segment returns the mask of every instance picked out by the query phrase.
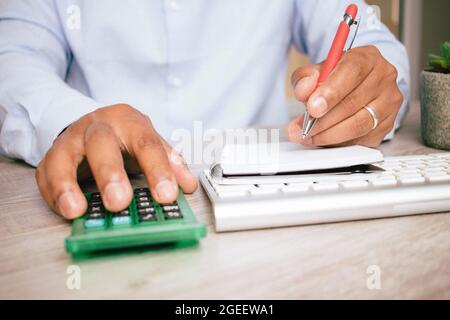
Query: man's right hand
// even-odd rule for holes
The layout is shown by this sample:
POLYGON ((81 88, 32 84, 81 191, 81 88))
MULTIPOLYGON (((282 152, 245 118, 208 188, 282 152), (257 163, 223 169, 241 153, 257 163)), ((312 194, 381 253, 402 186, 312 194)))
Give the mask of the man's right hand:
POLYGON ((80 216, 87 210, 87 202, 78 184, 78 178, 92 174, 100 191, 105 207, 110 211, 115 212, 125 209, 129 204, 133 196, 132 189, 127 173, 134 174, 141 173, 145 175, 153 197, 160 203, 172 203, 178 195, 178 184, 187 193, 193 192, 197 187, 197 181, 187 167, 182 157, 172 149, 159 135, 154 129, 149 118, 135 109, 127 105, 121 104, 101 108, 84 116, 69 126, 55 141, 36 170, 36 178, 40 192, 49 206, 55 211, 68 219, 72 219, 80 216))

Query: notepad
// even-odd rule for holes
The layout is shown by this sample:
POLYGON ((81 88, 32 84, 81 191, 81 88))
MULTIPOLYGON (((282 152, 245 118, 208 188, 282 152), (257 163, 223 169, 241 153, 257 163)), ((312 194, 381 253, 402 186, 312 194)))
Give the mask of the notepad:
POLYGON ((308 180, 309 176, 320 177, 327 180, 335 178, 342 179, 342 175, 348 175, 350 179, 356 174, 366 174, 378 170, 372 164, 383 161, 383 156, 380 151, 362 146, 355 146, 336 148, 308 148, 289 142, 285 142, 277 144, 231 144, 224 147, 220 156, 220 160, 211 167, 211 174, 218 183, 226 184, 257 183, 262 181, 285 182, 301 181, 308 180))

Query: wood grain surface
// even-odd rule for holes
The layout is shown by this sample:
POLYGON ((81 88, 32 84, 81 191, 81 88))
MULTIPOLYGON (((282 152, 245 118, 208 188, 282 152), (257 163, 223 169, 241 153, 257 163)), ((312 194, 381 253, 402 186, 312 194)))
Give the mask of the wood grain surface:
MULTIPOLYGON (((450 298, 450 215, 446 213, 377 220, 218 234, 213 231, 211 208, 202 189, 187 197, 199 220, 207 224, 209 235, 197 246, 176 250, 170 249, 148 250, 75 262, 64 250, 64 239, 70 232, 70 223, 51 212, 39 196, 34 180, 34 169, 24 164, 0 158, 0 298, 53 298, 57 299, 110 298, 236 299, 365 298, 383 299, 388 298, 406 299, 413 298, 450 298), (66 285, 67 267, 74 264, 81 268, 81 290, 69 290, 66 285), (381 271, 381 290, 369 290, 366 285, 367 267, 377 265, 381 271)), ((418 105, 415 103, 404 125, 392 142, 384 144, 381 148, 385 155, 417 154, 435 152, 420 143, 418 105)))

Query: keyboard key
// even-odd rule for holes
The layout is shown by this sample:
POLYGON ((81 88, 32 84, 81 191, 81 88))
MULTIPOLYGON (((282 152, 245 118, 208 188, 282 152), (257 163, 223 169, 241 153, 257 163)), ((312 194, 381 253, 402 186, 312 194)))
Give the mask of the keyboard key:
POLYGON ((409 185, 422 184, 426 182, 425 178, 421 176, 417 176, 415 177, 407 177, 401 178, 399 179, 402 184, 405 185, 409 185))
POLYGON ((279 189, 266 189, 257 187, 252 189, 251 188, 250 193, 253 195, 259 196, 262 195, 272 195, 278 193, 279 189))
POLYGON ((296 193, 304 193, 309 191, 309 186, 287 186, 281 189, 282 192, 287 194, 296 193))
POLYGON ((403 175, 416 175, 420 174, 420 171, 416 169, 408 169, 410 168, 406 169, 407 168, 400 170, 397 171, 398 174, 403 175))
POLYGON ((426 162, 431 166, 444 166, 444 167, 448 165, 447 162, 441 159, 437 159, 433 160, 430 160, 426 162))
POLYGON ((237 190, 235 191, 230 190, 226 191, 222 191, 218 192, 218 196, 221 198, 225 199, 226 198, 235 198, 244 197, 248 195, 248 191, 244 190, 237 190))
POLYGON ((428 167, 422 170, 424 173, 437 172, 443 172, 447 169, 443 167, 428 167))
POLYGON ((424 172, 424 176, 427 178, 441 176, 445 176, 448 174, 444 171, 433 171, 429 172, 424 172))
POLYGON ((423 177, 422 174, 416 173, 400 173, 402 174, 397 174, 397 180, 410 179, 418 178, 422 178, 423 177))
POLYGON ((369 187, 369 182, 367 181, 345 181, 341 183, 341 186, 345 189, 363 189, 369 187))
POLYGON ((435 158, 447 160, 450 160, 450 153, 443 153, 441 154, 433 154, 432 156, 435 158))
POLYGON ((238 190, 241 191, 248 191, 255 188, 255 186, 253 185, 244 185, 246 184, 238 185, 217 185, 217 183, 214 187, 215 191, 219 193, 222 192, 226 192, 231 191, 233 192, 238 190))
POLYGON ((339 185, 336 183, 320 182, 313 184, 313 190, 316 191, 334 191, 339 189, 339 185))
POLYGON ((389 187, 396 186, 397 184, 397 180, 394 178, 385 178, 383 179, 379 179, 371 180, 371 182, 372 186, 377 187, 389 187))
POLYGON ((428 177, 428 179, 431 183, 442 182, 450 182, 450 175, 436 175, 438 176, 434 176, 428 177))
POLYGON ((420 160, 406 160, 404 161, 401 162, 406 166, 411 167, 416 167, 422 165, 424 165, 424 162, 420 160))
POLYGON ((283 184, 260 184, 256 186, 263 189, 281 189, 285 187, 287 185, 283 184))

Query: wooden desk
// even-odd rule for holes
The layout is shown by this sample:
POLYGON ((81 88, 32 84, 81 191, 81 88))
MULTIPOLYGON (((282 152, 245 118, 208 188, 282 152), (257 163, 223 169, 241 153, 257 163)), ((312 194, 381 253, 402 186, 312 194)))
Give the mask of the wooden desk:
MULTIPOLYGON (((40 198, 34 182, 34 170, 23 164, 1 158, 0 163, 0 298, 165 298, 244 299, 261 298, 265 299, 330 298, 450 298, 450 214, 438 214, 378 220, 222 234, 214 233, 211 222, 211 209, 203 191, 199 190, 188 198, 200 221, 209 225, 209 233, 199 246, 176 251, 170 250, 149 251, 128 255, 122 255, 75 262, 64 252, 64 238, 70 233, 70 224, 51 212, 40 198), (68 290, 66 286, 66 269, 72 263, 81 267, 81 290, 68 290), (381 290, 370 291, 366 286, 366 268, 372 264, 381 267, 381 290)), ((381 149, 386 155, 415 154, 434 152, 420 144, 418 107, 416 104, 394 141, 383 145, 381 149)))

